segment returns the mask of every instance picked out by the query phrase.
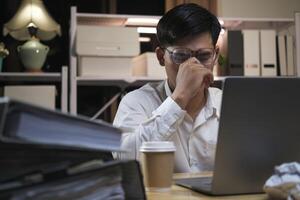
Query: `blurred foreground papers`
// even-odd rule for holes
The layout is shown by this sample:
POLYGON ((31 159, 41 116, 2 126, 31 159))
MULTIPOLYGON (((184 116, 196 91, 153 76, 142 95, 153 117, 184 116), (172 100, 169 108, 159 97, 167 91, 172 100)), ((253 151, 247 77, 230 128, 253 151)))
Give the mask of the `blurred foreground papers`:
POLYGON ((95 122, 80 116, 74 116, 56 111, 12 100, 8 98, 0 98, 0 199, 12 199, 16 200, 27 199, 108 199, 145 199, 145 195, 139 165, 137 161, 114 161, 111 154, 112 151, 121 151, 120 147, 121 131, 107 123, 101 122, 95 122))
POLYGON ((286 163, 279 166, 275 167, 275 174, 268 179, 265 184, 264 187, 265 192, 272 198, 277 199, 299 200, 300 200, 300 163, 294 162, 290 163, 286 163))

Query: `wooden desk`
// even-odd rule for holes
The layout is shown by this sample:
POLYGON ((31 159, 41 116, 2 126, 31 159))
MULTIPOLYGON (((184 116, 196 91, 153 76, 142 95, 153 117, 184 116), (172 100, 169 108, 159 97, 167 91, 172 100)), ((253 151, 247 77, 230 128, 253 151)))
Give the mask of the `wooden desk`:
MULTIPOLYGON (((243 195, 225 196, 215 196, 217 197, 209 196, 205 195, 180 186, 174 185, 172 185, 171 191, 167 192, 147 192, 147 199, 150 200, 214 200, 212 199, 221 200, 232 200, 266 200, 268 199, 266 194, 243 195)), ((191 174, 187 173, 183 173, 181 174, 176 174, 174 175, 174 179, 178 178, 193 177, 206 176, 212 173, 191 174)))

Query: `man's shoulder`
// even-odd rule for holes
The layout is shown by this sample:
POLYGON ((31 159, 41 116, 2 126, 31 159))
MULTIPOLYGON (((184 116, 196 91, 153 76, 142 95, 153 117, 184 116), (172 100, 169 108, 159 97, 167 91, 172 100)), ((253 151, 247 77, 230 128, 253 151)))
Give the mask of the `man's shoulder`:
POLYGON ((152 84, 147 83, 147 84, 126 94, 123 98, 124 99, 132 101, 137 101, 142 100, 146 98, 155 98, 157 95, 155 89, 150 85, 152 84))

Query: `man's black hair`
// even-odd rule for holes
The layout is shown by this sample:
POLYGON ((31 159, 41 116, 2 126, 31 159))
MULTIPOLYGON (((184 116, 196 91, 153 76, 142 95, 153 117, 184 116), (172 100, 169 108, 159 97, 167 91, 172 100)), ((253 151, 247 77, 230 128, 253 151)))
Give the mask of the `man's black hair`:
POLYGON ((221 30, 221 26, 216 16, 211 13, 206 9, 198 5, 193 3, 187 4, 182 4, 175 7, 167 12, 160 20, 157 26, 157 38, 160 46, 165 47, 173 45, 180 40, 185 38, 195 36, 206 32, 210 33, 214 45, 216 44, 221 30))

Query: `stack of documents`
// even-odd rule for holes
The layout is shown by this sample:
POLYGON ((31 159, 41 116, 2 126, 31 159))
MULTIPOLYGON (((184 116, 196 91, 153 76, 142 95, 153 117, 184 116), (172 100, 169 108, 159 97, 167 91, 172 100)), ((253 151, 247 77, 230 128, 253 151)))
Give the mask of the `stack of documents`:
POLYGON ((83 117, 70 115, 49 109, 21 102, 4 97, 0 99, 0 199, 145 199, 145 195, 140 171, 138 162, 134 161, 117 161, 113 160, 111 152, 120 151, 121 131, 107 123, 101 122, 95 122, 83 117), (130 181, 131 185, 125 184, 130 181))

